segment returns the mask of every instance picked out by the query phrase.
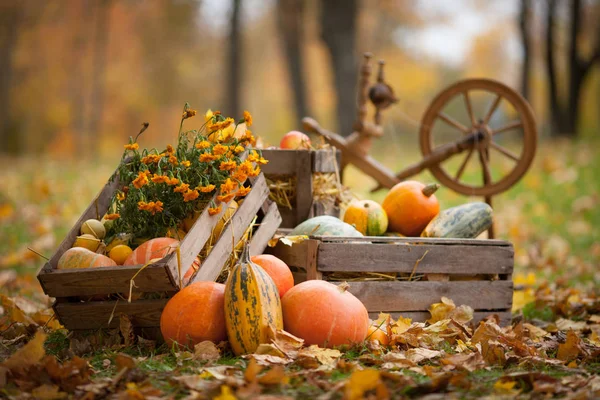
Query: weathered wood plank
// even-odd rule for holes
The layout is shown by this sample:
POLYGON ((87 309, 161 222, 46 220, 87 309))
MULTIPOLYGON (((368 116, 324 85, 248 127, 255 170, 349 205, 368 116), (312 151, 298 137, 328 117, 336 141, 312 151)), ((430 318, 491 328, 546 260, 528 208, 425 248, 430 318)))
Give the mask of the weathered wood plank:
POLYGON ((309 280, 322 279, 322 274, 317 268, 317 262, 318 250, 320 243, 319 241, 311 240, 307 242, 307 250, 305 254, 306 258, 306 279, 309 280))
POLYGON ((312 156, 312 172, 323 173, 339 173, 341 160, 341 151, 332 148, 327 150, 317 150, 311 152, 312 156))
POLYGON ((269 242, 274 235, 281 222, 281 218, 276 203, 271 202, 267 212, 260 223, 260 225, 253 235, 250 244, 250 255, 258 255, 263 253, 269 242))
MULTIPOLYGON (((141 266, 117 266, 115 267, 103 267, 80 269, 51 270, 38 276, 46 294, 52 297, 84 296, 98 294, 123 293, 129 293, 130 282, 141 266)), ((136 291, 149 292, 171 291, 176 289, 168 274, 164 263, 149 265, 137 275, 134 280, 136 291)))
POLYGON ((301 151, 296 154, 296 169, 295 173, 296 177, 296 199, 294 204, 296 217, 296 222, 300 222, 308 219, 311 209, 313 201, 313 180, 311 160, 311 152, 305 151, 301 151))
POLYGON ((133 325, 137 327, 156 327, 160 326, 160 316, 168 299, 162 299, 160 300, 140 300, 129 303, 122 301, 90 302, 84 303, 71 303, 59 302, 55 303, 54 308, 58 316, 60 321, 66 328, 72 330, 114 328, 119 327, 120 317, 121 314, 126 314, 131 320, 133 325))
POLYGON ((279 210, 280 214, 282 218, 282 222, 280 226, 280 227, 285 228, 292 229, 299 224, 296 223, 296 214, 295 209, 290 209, 286 207, 281 207, 280 205, 279 210))
POLYGON ((510 309, 512 303, 513 285, 512 281, 452 281, 448 282, 440 281, 413 281, 409 282, 389 281, 367 281, 357 282, 348 282, 349 286, 348 291, 360 299, 370 312, 413 311, 427 310, 432 304, 440 302, 441 297, 446 297, 452 299, 456 305, 467 305, 476 310, 495 310, 510 309))
POLYGON ((220 273, 224 263, 230 255, 232 251, 232 243, 238 243, 242 236, 249 226, 264 202, 268 197, 269 192, 264 175, 260 174, 252 189, 226 226, 217 242, 211 250, 209 254, 202 264, 197 274, 193 279, 193 282, 202 281, 214 281, 220 273))
MULTIPOLYGON (((511 322, 512 316, 511 311, 504 311, 478 311, 474 312, 474 317, 472 321, 473 325, 477 326, 480 321, 491 315, 497 315, 500 321, 499 326, 508 326, 511 322)), ((396 319, 399 317, 410 318, 414 322, 424 322, 428 320, 431 316, 429 312, 425 311, 421 311, 419 312, 393 312, 389 313, 392 318, 396 319)), ((370 318, 375 320, 378 316, 380 314, 376 312, 372 312, 368 314, 370 318)))
POLYGON ((305 241, 289 246, 280 242, 277 243, 275 247, 268 247, 265 251, 284 261, 289 266, 293 266, 305 270, 308 268, 306 255, 308 251, 308 244, 309 240, 305 240, 305 241))
POLYGON ((370 244, 353 242, 355 243, 322 243, 319 248, 318 263, 318 269, 323 272, 330 271, 363 272, 369 271, 376 272, 396 272, 411 273, 414 269, 416 273, 480 274, 512 274, 514 253, 512 247, 498 246, 480 246, 458 245, 446 246, 439 244, 425 244, 417 245, 401 244, 397 245, 389 244, 370 244))
POLYGON ((314 239, 318 239, 325 243, 337 243, 351 241, 357 243, 379 244, 382 243, 409 244, 426 244, 450 246, 454 245, 487 246, 513 247, 511 243, 503 240, 493 239, 465 239, 443 238, 400 237, 375 236, 355 237, 325 236, 313 236, 314 239))
POLYGON ((341 153, 338 149, 334 158, 332 150, 315 150, 311 151, 301 150, 271 149, 263 149, 261 152, 263 157, 270 162, 260 168, 267 175, 293 175, 296 171, 296 158, 298 154, 305 154, 307 153, 311 155, 311 169, 306 171, 309 174, 313 172, 330 173, 334 173, 339 167, 341 157, 341 153), (338 166, 335 165, 336 161, 338 166))

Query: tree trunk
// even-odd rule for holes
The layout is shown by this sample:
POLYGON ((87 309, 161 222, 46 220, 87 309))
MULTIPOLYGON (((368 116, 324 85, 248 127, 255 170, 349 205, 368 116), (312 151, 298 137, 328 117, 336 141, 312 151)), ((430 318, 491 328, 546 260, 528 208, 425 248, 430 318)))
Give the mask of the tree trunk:
POLYGON ((567 129, 567 124, 564 115, 564 111, 559 101, 557 84, 558 84, 554 60, 554 33, 557 0, 548 0, 546 40, 546 62, 548 75, 549 93, 551 120, 551 130, 553 135, 558 135, 567 129))
POLYGON ((105 101, 105 75, 107 63, 108 49, 108 40, 110 20, 110 13, 112 0, 97 0, 96 15, 96 20, 94 36, 94 50, 92 68, 92 89, 90 102, 89 125, 87 132, 82 132, 87 138, 87 143, 85 146, 91 155, 94 147, 97 143, 102 132, 103 112, 105 101))
POLYGON ((523 49, 523 60, 521 74, 521 94, 525 99, 529 100, 529 87, 530 55, 530 43, 529 45, 530 38, 531 8, 531 0, 521 0, 521 5, 519 21, 520 30, 523 49))
POLYGON ((337 97, 336 113, 338 122, 338 130, 340 134, 346 136, 352 133, 352 127, 356 113, 356 87, 358 75, 358 69, 356 51, 356 31, 358 11, 358 0, 321 0, 321 21, 322 37, 328 49, 331 59, 337 97))
POLYGON ((306 99, 305 80, 303 70, 302 44, 303 40, 303 36, 304 0, 279 0, 277 10, 279 31, 281 35, 287 61, 287 67, 289 76, 292 86, 296 119, 296 126, 300 128, 302 118, 308 115, 308 108, 306 99))
POLYGON ((228 103, 226 115, 232 115, 239 119, 242 114, 240 103, 241 91, 242 54, 241 33, 240 25, 241 23, 241 0, 233 0, 233 8, 231 16, 229 42, 229 58, 228 62, 229 74, 227 96, 228 103))
POLYGON ((17 130, 11 114, 11 102, 14 70, 13 63, 13 58, 18 40, 18 34, 23 15, 23 4, 18 0, 12 0, 0 5, 0 152, 9 153, 17 153, 22 151, 22 144, 20 138, 20 134, 17 130))

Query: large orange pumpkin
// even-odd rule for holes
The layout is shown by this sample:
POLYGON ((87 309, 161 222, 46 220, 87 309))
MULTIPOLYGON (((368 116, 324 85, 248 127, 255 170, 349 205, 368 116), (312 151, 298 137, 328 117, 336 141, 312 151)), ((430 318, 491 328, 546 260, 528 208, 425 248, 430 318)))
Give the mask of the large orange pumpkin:
POLYGON ((282 299, 282 305, 284 328, 288 332, 305 340, 305 344, 331 347, 346 344, 351 344, 364 341, 367 335, 369 324, 368 312, 362 302, 346 290, 348 285, 344 283, 338 286, 322 280, 310 280, 298 284, 288 291, 282 299))
POLYGON ((273 280, 275 283, 279 292, 280 299, 282 298, 286 292, 294 286, 294 279, 291 271, 287 264, 273 255, 264 254, 251 257, 251 261, 262 267, 273 280))
POLYGON ((145 242, 135 249, 131 255, 126 260, 123 265, 134 265, 145 264, 152 259, 161 259, 175 250, 179 244, 179 241, 172 238, 162 237, 149 240, 145 242))
POLYGON ((227 340, 227 334, 225 322, 224 297, 225 284, 204 281, 191 284, 180 291, 168 301, 162 313, 160 321, 161 332, 166 342, 171 345, 175 342, 183 345, 192 347, 199 342, 207 340, 217 343, 227 340))
POLYGON ((428 223, 439 213, 440 207, 439 203, 434 193, 440 186, 436 184, 425 185, 416 181, 403 181, 394 186, 386 196, 382 205, 389 219, 388 229, 394 232, 398 232, 404 235, 413 237, 419 236, 428 223))

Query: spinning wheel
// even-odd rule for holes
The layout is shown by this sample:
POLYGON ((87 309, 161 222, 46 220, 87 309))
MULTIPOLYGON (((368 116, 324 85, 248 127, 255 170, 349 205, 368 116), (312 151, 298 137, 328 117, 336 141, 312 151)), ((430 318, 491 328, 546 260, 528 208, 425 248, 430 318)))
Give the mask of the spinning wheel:
POLYGON ((426 160, 447 147, 459 147, 457 152, 449 155, 443 162, 455 154, 466 152, 466 155, 455 155, 463 158, 456 172, 450 172, 441 161, 427 165, 428 169, 442 184, 461 194, 470 195, 490 196, 507 190, 525 174, 534 158, 537 139, 536 126, 532 110, 526 101, 517 93, 502 83, 487 79, 471 79, 458 82, 441 92, 433 101, 423 116, 420 132, 420 148, 426 160), (463 136, 454 143, 439 145, 434 138, 433 127, 436 121, 442 121, 448 127, 458 132, 463 136), (463 101, 470 124, 464 125, 443 112, 447 105, 458 97, 463 101), (492 127, 491 120, 495 113, 499 111, 502 102, 507 102, 512 108, 517 116, 514 120, 496 128, 492 127), (481 185, 464 181, 464 173, 467 166, 475 157, 479 159, 483 177, 481 185), (508 159, 514 164, 510 170, 498 178, 493 179, 490 165, 491 157, 499 157, 508 159), (485 92, 493 94, 493 101, 484 113, 478 115, 473 106, 472 99, 474 92, 485 92), (521 143, 521 153, 517 154, 497 142, 498 137, 510 134, 509 140, 521 143))

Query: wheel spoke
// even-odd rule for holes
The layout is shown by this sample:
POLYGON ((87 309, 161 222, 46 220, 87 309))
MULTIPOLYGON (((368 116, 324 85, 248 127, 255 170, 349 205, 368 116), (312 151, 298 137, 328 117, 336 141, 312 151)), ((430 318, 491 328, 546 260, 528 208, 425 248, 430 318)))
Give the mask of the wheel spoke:
POLYGON ((464 100, 467 110, 472 126, 475 126, 476 122, 475 117, 473 113, 472 105, 468 94, 468 90, 463 93, 464 100))
POLYGON ((455 176, 455 181, 459 181, 468 163, 468 162, 472 155, 474 151, 474 147, 471 147, 469 150, 467 155, 463 161, 455 176))
POLYGON ((456 128, 464 133, 469 133, 469 129, 457 121, 453 119, 441 111, 437 116, 445 122, 450 125, 456 128))
POLYGON ((501 146, 494 142, 490 142, 490 146, 507 157, 517 162, 519 161, 519 157, 509 150, 502 146, 501 146))
POLYGON ((510 123, 500 128, 493 130, 493 135, 507 131, 518 128, 523 126, 523 123, 519 120, 510 123))
POLYGON ((500 95, 497 95, 496 98, 492 104, 485 117, 483 121, 483 125, 487 125, 493 114, 497 108, 502 98, 500 95))
POLYGON ((482 165, 483 169, 483 174, 484 186, 485 186, 492 183, 491 170, 490 172, 488 157, 487 159, 486 149, 481 147, 479 149, 480 161, 482 165))

